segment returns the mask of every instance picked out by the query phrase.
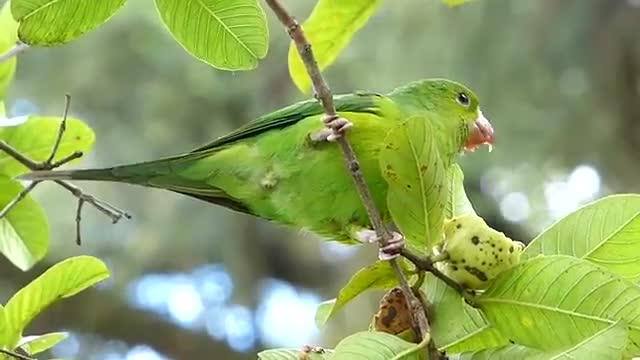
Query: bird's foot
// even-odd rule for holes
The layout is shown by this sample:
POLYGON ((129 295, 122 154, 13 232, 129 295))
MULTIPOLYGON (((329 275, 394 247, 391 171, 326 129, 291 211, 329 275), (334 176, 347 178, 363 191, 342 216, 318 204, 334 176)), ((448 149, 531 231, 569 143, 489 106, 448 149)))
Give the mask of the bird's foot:
POLYGON ((349 128, 353 127, 353 123, 346 119, 337 115, 323 115, 322 120, 325 125, 330 131, 326 138, 326 141, 332 142, 343 136, 349 128))
MULTIPOLYGON (((382 246, 379 250, 379 259, 384 261, 393 259, 399 256, 401 251, 404 247, 404 239, 403 235, 397 232, 391 232, 392 238, 388 241, 386 245, 382 246)), ((356 237, 360 242, 367 243, 378 243, 380 239, 377 234, 374 230, 367 229, 363 229, 356 232, 356 237)))
POLYGON ((309 354, 323 354, 325 353, 325 349, 321 347, 316 347, 308 345, 304 345, 299 351, 298 358, 300 360, 306 360, 310 359, 309 354))
POLYGON ((343 136, 346 131, 353 126, 353 123, 348 120, 337 115, 328 115, 324 114, 322 118, 323 123, 325 124, 326 128, 310 134, 309 133, 308 137, 310 141, 313 145, 325 142, 334 142, 338 139, 343 136))

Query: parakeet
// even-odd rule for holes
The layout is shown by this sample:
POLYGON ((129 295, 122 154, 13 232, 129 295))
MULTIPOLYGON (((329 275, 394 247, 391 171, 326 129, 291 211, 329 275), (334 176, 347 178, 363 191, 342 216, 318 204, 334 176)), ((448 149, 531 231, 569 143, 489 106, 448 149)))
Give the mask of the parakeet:
MULTIPOLYGON (((377 155, 389 130, 411 116, 419 115, 432 122, 436 131, 437 146, 443 159, 451 164, 462 151, 472 151, 483 144, 493 145, 494 129, 480 110, 478 97, 468 88, 457 82, 445 79, 423 79, 398 87, 386 95, 372 92, 359 92, 334 96, 334 101, 339 117, 325 118, 320 104, 315 99, 299 102, 258 118, 234 131, 188 153, 152 161, 100 169, 41 171, 23 175, 22 180, 51 180, 56 179, 114 181, 169 190, 281 224, 309 231, 323 237, 344 243, 371 242, 378 240, 369 226, 369 219, 344 163, 339 147, 330 142, 348 129, 348 138, 360 162, 360 167, 373 198, 385 221, 390 221, 386 200, 387 185, 381 173, 377 155), (337 132, 328 132, 327 126, 337 132)), ((402 240, 398 233, 394 235, 397 244, 402 240)))

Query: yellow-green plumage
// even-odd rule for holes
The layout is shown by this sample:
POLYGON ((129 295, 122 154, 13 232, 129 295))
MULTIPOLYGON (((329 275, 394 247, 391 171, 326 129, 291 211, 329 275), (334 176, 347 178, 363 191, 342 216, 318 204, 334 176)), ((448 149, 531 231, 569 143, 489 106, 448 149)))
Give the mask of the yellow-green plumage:
MULTIPOLYGON (((321 118, 322 109, 316 101, 311 100, 292 105, 262 117, 231 133, 187 154, 149 162, 103 169, 39 172, 28 174, 27 179, 62 179, 116 181, 171 190, 282 224, 305 229, 337 241, 350 242, 353 238, 353 230, 368 227, 368 218, 345 165, 339 147, 329 142, 313 143, 308 136, 323 129, 321 118)), ((387 95, 361 93, 337 96, 335 102, 339 114, 352 122, 354 126, 348 132, 348 138, 360 162, 361 169, 377 206, 387 220, 386 192, 387 186, 381 174, 377 156, 389 130, 410 116, 423 115, 426 121, 432 121, 437 129, 438 147, 443 157, 451 162, 461 150, 468 133, 469 125, 476 119, 478 103, 474 94, 463 85, 446 80, 434 79, 415 82, 395 90, 387 95), (458 99, 461 92, 468 96, 469 104, 463 107, 458 99)))

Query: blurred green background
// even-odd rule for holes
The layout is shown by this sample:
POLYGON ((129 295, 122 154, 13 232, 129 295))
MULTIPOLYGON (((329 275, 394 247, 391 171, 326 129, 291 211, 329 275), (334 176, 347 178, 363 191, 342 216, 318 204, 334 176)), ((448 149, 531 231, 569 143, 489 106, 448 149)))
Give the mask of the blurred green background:
MULTIPOLYGON (((477 210, 492 226, 525 243, 559 217, 596 198, 615 192, 640 192, 640 0, 543 0, 533 1, 477 0, 452 10, 435 0, 387 1, 325 74, 335 94, 365 89, 386 92, 403 83, 425 77, 447 77, 468 84, 481 98, 483 110, 497 131, 497 145, 491 154, 484 150, 462 157, 466 189, 477 210)), ((30 334, 66 329, 74 335, 51 351, 54 356, 113 360, 204 359, 254 359, 256 351, 268 347, 298 347, 305 344, 333 346, 341 336, 366 328, 382 293, 371 291, 350 304, 321 332, 312 321, 318 302, 331 298, 355 270, 377 259, 375 247, 345 247, 173 193, 125 185, 81 184, 86 190, 129 211, 135 218, 115 225, 88 206, 84 212, 82 248, 75 245, 75 200, 55 186, 43 185, 35 192, 50 217, 52 238, 50 255, 31 272, 23 273, 0 259, 0 301, 60 259, 86 253, 103 258, 113 272, 109 281, 47 310, 29 329, 30 334)), ((189 57, 161 25, 151 0, 131 1, 110 22, 73 43, 55 49, 31 49, 20 56, 16 80, 8 92, 7 107, 10 116, 30 114, 61 115, 65 93, 72 94, 72 115, 86 121, 97 133, 96 147, 80 164, 84 167, 106 166, 149 159, 184 152, 221 135, 259 115, 304 98, 289 80, 286 58, 289 39, 269 13, 271 44, 268 56, 254 72, 222 72, 189 57)), ((300 20, 308 15, 315 1, 285 1, 300 20)))

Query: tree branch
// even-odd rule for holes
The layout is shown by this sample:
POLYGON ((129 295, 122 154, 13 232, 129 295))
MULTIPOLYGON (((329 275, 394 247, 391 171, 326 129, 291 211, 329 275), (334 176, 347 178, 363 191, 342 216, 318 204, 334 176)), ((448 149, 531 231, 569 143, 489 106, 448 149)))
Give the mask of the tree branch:
MULTIPOLYGON (((312 47, 306 38, 303 29, 281 4, 279 0, 265 0, 279 20, 286 28, 290 37, 293 41, 312 82, 315 95, 322 105, 327 116, 332 117, 337 117, 332 94, 328 86, 322 76, 312 51, 312 47)), ((371 224, 377 235, 381 240, 380 245, 385 246, 392 236, 384 224, 373 200, 360 169, 360 165, 350 144, 345 135, 341 136, 336 131, 337 142, 341 149, 346 165, 350 172, 359 195, 363 204, 367 211, 371 224)), ((426 315, 421 303, 414 295, 396 259, 391 259, 390 263, 398 279, 401 288, 410 307, 414 327, 421 339, 428 335, 430 330, 426 315)))
MULTIPOLYGON (((16 149, 4 141, 0 140, 0 151, 3 151, 11 157, 32 171, 45 170, 51 170, 61 166, 73 160, 83 156, 83 152, 77 151, 69 155, 58 161, 54 161, 64 134, 66 130, 66 123, 71 99, 69 95, 65 95, 65 106, 62 120, 58 129, 57 135, 49 155, 45 161, 41 162, 34 161, 22 154, 16 149)), ((81 244, 80 225, 81 218, 80 213, 85 202, 90 204, 97 209, 110 218, 115 225, 122 217, 129 218, 131 217, 128 213, 115 207, 104 201, 100 200, 89 194, 84 193, 80 188, 67 181, 59 180, 53 181, 63 187, 78 199, 78 206, 76 214, 77 243, 81 244)), ((20 201, 40 183, 40 181, 35 181, 31 183, 12 200, 0 213, 0 218, 2 218, 20 201)))
POLYGON ((466 301, 473 301, 473 295, 461 285, 443 273, 437 268, 434 265, 437 261, 430 257, 422 257, 405 248, 401 250, 401 255, 411 261, 420 271, 426 271, 431 273, 446 284, 458 292, 466 301))

